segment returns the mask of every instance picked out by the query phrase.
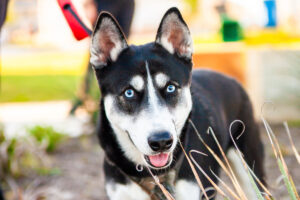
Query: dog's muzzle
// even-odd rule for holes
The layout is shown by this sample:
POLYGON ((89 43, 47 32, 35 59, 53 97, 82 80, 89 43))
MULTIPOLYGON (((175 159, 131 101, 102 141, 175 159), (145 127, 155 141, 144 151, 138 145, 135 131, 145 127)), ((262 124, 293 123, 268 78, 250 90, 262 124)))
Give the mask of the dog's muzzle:
POLYGON ((148 143, 150 147, 156 154, 152 155, 149 155, 145 156, 146 161, 153 167, 158 168, 166 167, 170 162, 171 158, 171 153, 167 151, 171 149, 173 143, 173 139, 172 135, 168 132, 158 132, 160 133, 155 133, 151 135, 148 139, 148 143))

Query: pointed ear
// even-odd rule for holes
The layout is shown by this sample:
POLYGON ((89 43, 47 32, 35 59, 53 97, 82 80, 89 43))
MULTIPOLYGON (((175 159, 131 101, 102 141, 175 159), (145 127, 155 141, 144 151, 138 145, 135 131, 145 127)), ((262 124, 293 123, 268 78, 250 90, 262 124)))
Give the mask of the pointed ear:
POLYGON ((185 22, 182 17, 180 12, 177 8, 173 7, 168 10, 164 16, 161 22, 157 33, 155 42, 161 45, 162 46, 172 54, 176 53, 179 57, 191 60, 193 51, 193 47, 192 40, 189 29, 188 28, 185 22))
POLYGON ((111 14, 107 12, 101 12, 98 18, 93 34, 92 39, 92 43, 90 49, 91 56, 90 59, 91 64, 93 65, 95 69, 100 69, 108 64, 109 61, 116 61, 121 51, 128 47, 125 37, 119 25, 111 14))

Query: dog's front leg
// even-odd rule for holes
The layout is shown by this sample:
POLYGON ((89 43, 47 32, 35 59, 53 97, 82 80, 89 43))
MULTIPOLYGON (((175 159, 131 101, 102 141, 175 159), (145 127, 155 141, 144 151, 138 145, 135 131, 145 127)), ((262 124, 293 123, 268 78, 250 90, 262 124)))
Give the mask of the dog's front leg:
POLYGON ((175 199, 178 200, 199 200, 200 198, 200 189, 196 182, 189 180, 183 179, 181 179, 177 181, 175 187, 175 199))
POLYGON ((124 184, 113 182, 107 182, 106 185, 106 191, 108 196, 110 200, 150 200, 150 198, 148 194, 144 191, 143 192, 142 188, 135 183, 131 181, 125 184, 124 184))
POLYGON ((106 161, 104 161, 104 168, 106 179, 105 189, 109 200, 150 200, 150 198, 148 194, 137 184, 124 175, 118 168, 113 165, 111 165, 106 161))

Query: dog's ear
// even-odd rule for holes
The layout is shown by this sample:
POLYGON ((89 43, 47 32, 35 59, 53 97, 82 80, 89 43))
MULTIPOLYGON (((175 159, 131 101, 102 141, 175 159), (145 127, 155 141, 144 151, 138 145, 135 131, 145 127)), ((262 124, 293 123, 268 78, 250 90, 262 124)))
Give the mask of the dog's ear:
POLYGON ((193 45, 192 40, 189 29, 184 21, 180 12, 177 8, 173 7, 168 10, 162 19, 162 20, 158 29, 155 42, 161 45, 162 46, 172 54, 176 53, 179 57, 189 60, 191 60, 193 51, 193 45))
POLYGON ((116 61, 121 51, 128 47, 125 37, 118 23, 110 13, 106 12, 101 12, 98 18, 93 34, 92 38, 92 42, 90 50, 91 55, 90 60, 91 64, 93 65, 95 69, 100 69, 108 64, 109 61, 116 61))

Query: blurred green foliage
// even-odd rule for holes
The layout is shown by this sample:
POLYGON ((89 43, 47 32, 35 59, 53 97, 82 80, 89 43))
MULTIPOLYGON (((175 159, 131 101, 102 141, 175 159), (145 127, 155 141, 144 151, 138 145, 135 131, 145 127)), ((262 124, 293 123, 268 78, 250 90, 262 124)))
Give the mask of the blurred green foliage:
POLYGON ((29 128, 29 133, 35 138, 38 143, 44 146, 47 152, 53 152, 59 143, 63 141, 66 137, 66 135, 58 132, 56 131, 51 127, 48 127, 36 126, 30 129, 29 128))
POLYGON ((45 75, 41 76, 1 76, 1 89, 0 102, 19 102, 38 101, 57 100, 61 100, 70 99, 74 98, 79 84, 81 80, 81 76, 53 75, 45 75))
POLYGON ((3 128, 0 128, 0 177, 2 177, 4 173, 5 174, 15 174, 13 175, 19 174, 14 171, 13 169, 13 163, 15 156, 15 152, 17 141, 15 138, 11 139, 7 139, 4 134, 3 128))
POLYGON ((40 156, 32 152, 33 150, 30 145, 28 145, 26 140, 13 138, 6 138, 2 130, 0 133, 0 157, 1 155, 0 164, 0 178, 11 177, 18 178, 30 173, 35 170, 43 166, 43 162, 40 156))
POLYGON ((52 152, 57 146, 59 142, 66 138, 66 135, 54 131, 52 127, 45 127, 37 126, 30 129, 30 136, 25 137, 11 138, 6 137, 4 133, 3 129, 0 125, 0 180, 6 177, 10 177, 17 178, 26 176, 30 176, 30 174, 47 175, 57 175, 61 173, 60 169, 56 168, 52 168, 51 160, 49 156, 48 158, 47 152, 52 152))

